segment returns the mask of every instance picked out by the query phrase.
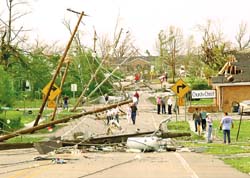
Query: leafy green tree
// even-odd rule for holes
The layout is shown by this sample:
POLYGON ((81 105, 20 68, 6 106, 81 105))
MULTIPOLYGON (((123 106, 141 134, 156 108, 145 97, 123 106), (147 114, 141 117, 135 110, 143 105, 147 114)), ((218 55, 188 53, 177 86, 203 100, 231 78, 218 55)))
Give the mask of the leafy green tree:
POLYGON ((11 107, 13 104, 15 98, 14 94, 14 90, 12 84, 12 79, 8 74, 3 68, 3 66, 0 66, 0 77, 1 75, 0 82, 0 106, 4 106, 11 107))

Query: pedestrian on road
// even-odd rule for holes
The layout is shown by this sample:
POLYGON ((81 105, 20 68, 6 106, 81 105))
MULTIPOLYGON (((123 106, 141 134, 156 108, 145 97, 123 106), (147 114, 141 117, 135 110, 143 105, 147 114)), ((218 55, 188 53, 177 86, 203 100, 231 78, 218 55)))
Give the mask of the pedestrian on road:
POLYGON ((212 129, 213 121, 209 113, 206 113, 206 118, 207 132, 207 141, 208 143, 212 143, 212 129))
POLYGON ((63 109, 67 109, 68 111, 68 103, 69 97, 65 95, 63 98, 63 109))
POLYGON ((131 122, 131 106, 133 105, 129 104, 128 105, 126 113, 127 122, 130 124, 131 122))
POLYGON ((131 117, 133 124, 134 125, 135 125, 137 112, 137 106, 134 102, 131 107, 131 117))
POLYGON ((226 137, 228 140, 228 144, 230 144, 231 143, 230 132, 231 127, 234 128, 233 120, 231 116, 228 116, 228 113, 226 112, 225 111, 224 116, 221 120, 220 125, 220 131, 221 129, 223 130, 224 140, 224 144, 226 144, 226 137))
POLYGON ((195 108, 195 110, 193 114, 193 118, 195 126, 195 132, 198 132, 198 135, 200 135, 200 132, 201 128, 200 130, 201 118, 201 114, 198 109, 199 108, 195 108))
POLYGON ((206 111, 203 110, 201 113, 201 121, 202 131, 205 132, 206 130, 206 115, 207 115, 206 111))
POLYGON ((111 110, 107 110, 106 114, 107 124, 108 126, 110 122, 110 121, 112 118, 112 114, 111 110))
POLYGON ((168 114, 172 114, 172 106, 173 102, 172 104, 172 98, 170 96, 167 101, 168 107, 168 114))
POLYGON ((160 114, 161 106, 161 97, 159 95, 156 100, 157 106, 157 113, 160 114))
POLYGON ((115 119, 118 124, 119 122, 119 109, 117 106, 116 108, 112 108, 112 114, 114 121, 115 119))
POLYGON ((139 101, 139 94, 137 90, 134 95, 135 98, 136 96, 137 100, 137 105, 139 101))
POLYGON ((162 113, 162 114, 166 114, 166 102, 165 97, 162 97, 161 101, 162 113))
POLYGON ((105 104, 108 104, 109 97, 108 94, 105 94, 104 98, 105 100, 105 104))

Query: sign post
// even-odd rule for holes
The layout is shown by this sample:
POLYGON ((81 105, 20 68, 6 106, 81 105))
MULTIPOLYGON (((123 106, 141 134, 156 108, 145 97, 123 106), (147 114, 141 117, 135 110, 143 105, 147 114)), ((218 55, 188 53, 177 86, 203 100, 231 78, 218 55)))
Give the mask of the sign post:
POLYGON ((190 91, 190 87, 181 79, 179 79, 171 88, 171 89, 175 94, 181 98, 189 91, 190 91))
MULTIPOLYGON (((53 84, 53 85, 49 94, 48 100, 49 99, 51 101, 55 99, 61 92, 61 89, 55 84, 53 84)), ((47 95, 49 91, 49 88, 51 84, 51 82, 50 82, 43 88, 42 93, 45 95, 47 95)))
MULTIPOLYGON (((179 79, 171 88, 171 89, 179 98, 183 98, 184 97, 186 93, 190 91, 190 87, 181 79, 179 79)), ((185 122, 186 120, 186 101, 185 103, 185 122)))
POLYGON ((75 100, 75 93, 77 90, 77 84, 71 84, 71 90, 73 93, 73 97, 75 100))

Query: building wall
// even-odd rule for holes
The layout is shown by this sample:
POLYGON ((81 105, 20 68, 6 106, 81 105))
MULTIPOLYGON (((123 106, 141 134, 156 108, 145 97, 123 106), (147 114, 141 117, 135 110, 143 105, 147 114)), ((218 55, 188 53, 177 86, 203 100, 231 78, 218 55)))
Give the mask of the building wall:
POLYGON ((236 102, 240 102, 243 100, 250 100, 250 86, 222 86, 224 87, 220 87, 218 92, 217 99, 217 105, 218 103, 220 110, 221 108, 223 112, 232 112, 233 103, 236 102))

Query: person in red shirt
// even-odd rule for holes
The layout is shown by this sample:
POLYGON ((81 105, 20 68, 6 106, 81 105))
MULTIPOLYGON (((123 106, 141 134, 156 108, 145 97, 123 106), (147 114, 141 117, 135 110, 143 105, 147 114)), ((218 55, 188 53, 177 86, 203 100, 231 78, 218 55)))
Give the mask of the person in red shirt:
POLYGON ((139 82, 140 78, 140 74, 136 73, 135 76, 135 81, 136 83, 139 82))
POLYGON ((136 96, 137 100, 137 105, 139 101, 139 94, 137 90, 134 95, 135 98, 136 96))

